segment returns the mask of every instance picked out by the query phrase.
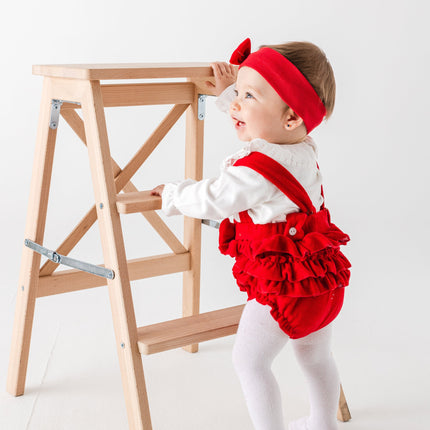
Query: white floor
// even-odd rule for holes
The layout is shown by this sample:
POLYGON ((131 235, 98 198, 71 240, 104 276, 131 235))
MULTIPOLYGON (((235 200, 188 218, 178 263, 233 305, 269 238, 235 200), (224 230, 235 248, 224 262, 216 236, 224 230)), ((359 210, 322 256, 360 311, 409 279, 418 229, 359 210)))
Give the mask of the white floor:
MULTIPOLYGON (((37 302, 25 395, 15 398, 5 391, 7 367, 16 294, 3 298, 1 302, 0 331, 3 341, 0 360, 0 430, 116 430, 128 428, 119 370, 114 343, 107 290, 97 289, 41 299, 37 302)), ((201 344, 198 354, 190 354, 180 349, 143 358, 154 430, 252 430, 238 382, 231 365, 231 353, 234 336, 201 344)), ((426 411, 429 405, 429 387, 428 354, 420 354, 408 347, 399 348, 389 337, 386 342, 358 339, 356 349, 341 326, 343 322, 341 317, 337 336, 333 348, 352 415, 351 422, 338 424, 340 430, 425 430, 429 428, 426 411)), ((301 374, 287 345, 273 365, 282 389, 286 422, 307 413, 307 397, 301 374)), ((149 319, 160 318, 160 313, 152 303, 145 308, 137 305, 137 314, 143 310, 149 319)), ((141 301, 144 289, 139 292, 133 287, 134 298, 141 301)), ((175 311, 168 306, 164 312, 173 318, 175 311)), ((138 315, 138 326, 147 322, 138 315)))

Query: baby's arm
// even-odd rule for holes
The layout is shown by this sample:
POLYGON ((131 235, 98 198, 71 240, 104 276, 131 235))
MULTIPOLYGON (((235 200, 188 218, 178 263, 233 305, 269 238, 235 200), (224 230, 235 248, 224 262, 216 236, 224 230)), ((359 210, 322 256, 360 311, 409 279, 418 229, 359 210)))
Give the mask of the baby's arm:
POLYGON ((153 192, 157 191, 162 197, 162 209, 166 216, 183 214, 190 217, 204 219, 221 220, 258 205, 272 198, 277 189, 268 181, 262 180, 261 175, 249 168, 240 166, 232 166, 221 172, 218 177, 197 181, 189 179, 176 183, 170 183, 165 185, 162 192, 160 193, 161 186, 155 188, 153 192))

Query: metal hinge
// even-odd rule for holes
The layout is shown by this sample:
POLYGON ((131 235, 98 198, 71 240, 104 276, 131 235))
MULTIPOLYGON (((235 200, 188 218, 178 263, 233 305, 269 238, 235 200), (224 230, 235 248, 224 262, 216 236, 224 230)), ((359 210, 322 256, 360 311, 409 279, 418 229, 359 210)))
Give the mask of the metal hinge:
POLYGON ((206 101, 207 95, 201 94, 199 94, 198 97, 198 118, 199 120, 203 120, 205 119, 206 101))
POLYGON ((115 274, 112 270, 68 257, 61 255, 54 251, 48 249, 28 239, 25 239, 25 245, 34 251, 46 257, 53 262, 58 264, 62 264, 91 274, 109 279, 114 279, 115 274))
POLYGON ((208 219, 202 219, 202 224, 204 224, 211 227, 218 229, 219 229, 220 225, 220 223, 216 221, 208 219))
POLYGON ((65 101, 56 99, 52 99, 51 102, 51 111, 49 127, 52 129, 57 129, 58 127, 59 120, 61 107, 63 103, 70 103, 79 105, 82 103, 70 101, 65 101))
POLYGON ((50 122, 49 127, 52 129, 57 129, 58 125, 61 107, 64 101, 60 100, 54 99, 52 100, 51 101, 51 111, 50 122))

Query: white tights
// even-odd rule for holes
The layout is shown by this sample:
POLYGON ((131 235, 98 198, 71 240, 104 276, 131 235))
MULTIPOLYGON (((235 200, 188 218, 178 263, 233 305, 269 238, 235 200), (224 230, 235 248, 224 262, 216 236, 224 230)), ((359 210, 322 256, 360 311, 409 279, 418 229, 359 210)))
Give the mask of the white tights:
POLYGON ((241 318, 233 351, 233 363, 239 377, 251 419, 256 430, 285 430, 279 386, 271 370, 272 362, 284 346, 290 340, 298 361, 302 368, 307 382, 310 401, 310 416, 290 423, 288 430, 337 430, 336 415, 338 404, 340 385, 337 369, 330 350, 331 330, 331 325, 300 339, 290 339, 281 329, 270 313, 270 306, 264 306, 252 300, 247 302, 241 318))

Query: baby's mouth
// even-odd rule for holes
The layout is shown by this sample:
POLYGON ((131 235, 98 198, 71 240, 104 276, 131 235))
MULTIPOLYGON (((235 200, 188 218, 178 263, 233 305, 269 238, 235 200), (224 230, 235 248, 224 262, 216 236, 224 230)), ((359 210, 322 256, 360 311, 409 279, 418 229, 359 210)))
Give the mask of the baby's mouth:
POLYGON ((235 123, 235 127, 238 128, 245 126, 245 122, 244 122, 233 117, 233 119, 235 123))

